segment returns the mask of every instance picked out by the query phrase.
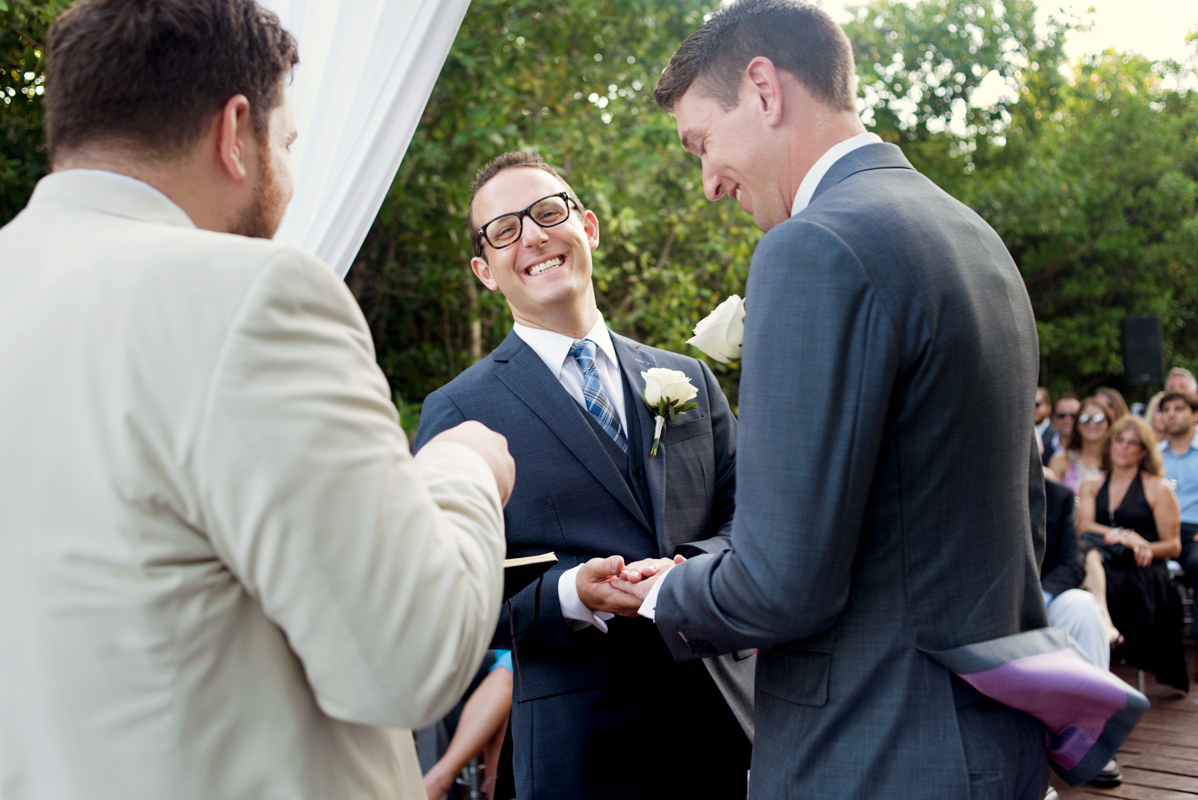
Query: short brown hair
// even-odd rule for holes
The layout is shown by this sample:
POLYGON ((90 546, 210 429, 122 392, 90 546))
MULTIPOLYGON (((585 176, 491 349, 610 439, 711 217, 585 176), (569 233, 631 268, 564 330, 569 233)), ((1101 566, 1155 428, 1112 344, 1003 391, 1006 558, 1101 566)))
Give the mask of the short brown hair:
POLYGON ((175 157, 203 135, 211 117, 232 97, 242 93, 249 101, 254 133, 262 138, 268 129, 270 112, 282 102, 283 81, 299 61, 294 37, 282 27, 277 16, 251 0, 84 0, 57 18, 47 35, 45 132, 52 162, 58 156, 94 142, 133 148, 149 157, 160 159, 175 157))
POLYGON ((562 183, 575 203, 580 214, 585 210, 570 186, 553 167, 545 163, 540 154, 523 151, 511 151, 498 156, 478 171, 471 185, 470 197, 467 210, 467 225, 469 230, 473 252, 477 256, 484 257, 481 238, 473 218, 473 207, 478 191, 502 171, 510 168, 529 167, 540 169, 552 175, 562 183))
POLYGON ((855 67, 851 45, 844 32, 826 12, 816 6, 791 0, 738 0, 714 13, 705 24, 685 40, 671 59, 658 82, 654 94, 655 101, 666 111, 672 112, 677 101, 694 84, 700 95, 716 99, 726 111, 737 105, 743 72, 753 57, 768 57, 777 68, 791 73, 821 102, 836 110, 855 111, 855 67))
POLYGON ((1173 391, 1165 393, 1160 398, 1157 408, 1163 411, 1165 404, 1171 401, 1180 400, 1186 403, 1192 411, 1198 413, 1198 397, 1187 393, 1173 391))
POLYGON ((1142 418, 1129 414, 1111 424, 1103 444, 1101 469, 1108 473, 1111 468, 1110 453, 1114 437, 1120 432, 1130 428, 1134 429, 1142 448, 1145 452, 1139 463, 1140 468, 1143 472, 1160 477, 1164 476, 1163 460, 1155 445, 1156 441, 1150 425, 1142 418))

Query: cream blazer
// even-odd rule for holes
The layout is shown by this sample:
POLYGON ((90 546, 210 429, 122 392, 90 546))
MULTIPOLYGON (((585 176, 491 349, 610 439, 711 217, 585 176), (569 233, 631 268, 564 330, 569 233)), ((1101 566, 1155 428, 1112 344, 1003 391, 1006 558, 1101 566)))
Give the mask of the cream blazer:
POLYGON ((65 171, 41 180, 27 208, 0 232, 0 799, 88 800, 424 798, 410 730, 438 719, 464 692, 494 631, 502 595, 503 516, 495 480, 481 457, 462 445, 442 444, 412 458, 361 312, 345 286, 324 263, 289 246, 194 229, 179 208, 147 186, 104 173, 65 171))

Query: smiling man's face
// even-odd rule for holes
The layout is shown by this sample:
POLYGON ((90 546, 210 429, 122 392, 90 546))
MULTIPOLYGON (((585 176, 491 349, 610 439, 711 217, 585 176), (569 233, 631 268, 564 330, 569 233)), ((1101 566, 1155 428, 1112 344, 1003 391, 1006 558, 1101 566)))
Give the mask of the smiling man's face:
POLYGON ((724 109, 718 100, 705 96, 693 85, 677 101, 673 110, 680 138, 684 148, 700 158, 704 193, 711 202, 727 195, 737 201, 743 211, 752 215, 758 227, 766 232, 790 216, 790 200, 775 185, 779 166, 761 155, 767 150, 761 136, 764 132, 762 114, 754 114, 753 99, 746 99, 743 86, 740 103, 730 109, 724 109))
MULTIPOLYGON (((484 240, 482 257, 474 257, 471 263, 476 276, 491 290, 499 290, 507 300, 516 321, 533 327, 555 330, 559 326, 547 321, 592 314, 595 304, 591 280, 592 270, 591 253, 599 244, 598 222, 591 211, 580 212, 570 204, 568 220, 552 227, 542 228, 528 216, 522 218, 523 229, 518 239, 508 247, 496 248, 484 240)), ((544 197, 568 190, 567 186, 551 174, 539 168, 522 166, 504 169, 478 190, 474 200, 472 224, 477 227, 497 217, 522 210, 544 197)))

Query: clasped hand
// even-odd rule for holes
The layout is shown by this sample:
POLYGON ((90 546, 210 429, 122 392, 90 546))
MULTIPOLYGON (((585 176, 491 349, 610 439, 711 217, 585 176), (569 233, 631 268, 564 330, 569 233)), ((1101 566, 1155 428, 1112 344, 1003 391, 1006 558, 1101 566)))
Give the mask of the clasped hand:
POLYGON ((1150 565, 1155 557, 1149 542, 1133 530, 1121 528, 1116 528, 1107 532, 1104 536, 1104 543, 1108 545, 1120 544, 1132 551, 1137 566, 1146 567, 1150 565))
POLYGON ((626 565, 622 556, 614 555, 606 558, 594 558, 585 563, 578 571, 576 581, 579 598, 588 609, 628 617, 637 617, 638 610, 655 582, 674 565, 685 561, 685 557, 646 559, 626 565))

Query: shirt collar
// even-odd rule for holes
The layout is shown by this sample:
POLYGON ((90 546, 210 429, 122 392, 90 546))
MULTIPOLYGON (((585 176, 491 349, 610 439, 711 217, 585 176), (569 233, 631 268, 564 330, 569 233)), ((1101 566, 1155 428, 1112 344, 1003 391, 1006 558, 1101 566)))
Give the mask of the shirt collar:
POLYGON ((186 212, 166 195, 156 188, 145 182, 127 175, 107 170, 91 169, 73 169, 67 171, 79 174, 103 176, 117 179, 140 188, 157 196, 178 211, 191 227, 197 227, 186 212))
MULTIPOLYGON (((554 376, 560 380, 560 374, 570 354, 570 350, 575 340, 568 336, 549 330, 533 328, 516 322, 513 326, 514 332, 540 357, 554 376)), ((610 334, 600 311, 596 322, 583 338, 595 342, 600 352, 604 353, 613 365, 618 365, 618 361, 610 334)))
POLYGON ((1038 435, 1042 436, 1047 429, 1051 422, 1051 417, 1049 417, 1034 427, 1038 435))
POLYGON ((839 142, 823 154, 811 168, 801 182, 792 205, 791 217, 798 214, 808 206, 822 179, 836 162, 849 153, 866 145, 883 142, 875 133, 863 133, 839 142))
MULTIPOLYGON (((1184 455, 1173 451, 1169 444, 1169 439, 1167 438, 1157 444, 1157 448, 1162 454, 1171 453, 1178 458, 1184 455)), ((1198 450, 1198 432, 1192 437, 1187 453, 1198 450)))

